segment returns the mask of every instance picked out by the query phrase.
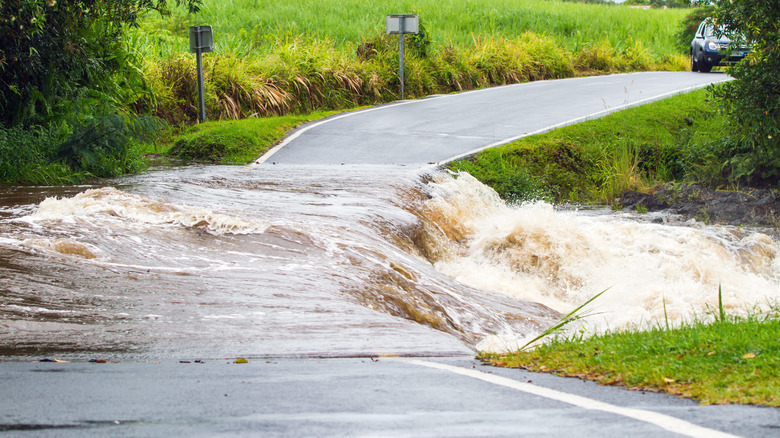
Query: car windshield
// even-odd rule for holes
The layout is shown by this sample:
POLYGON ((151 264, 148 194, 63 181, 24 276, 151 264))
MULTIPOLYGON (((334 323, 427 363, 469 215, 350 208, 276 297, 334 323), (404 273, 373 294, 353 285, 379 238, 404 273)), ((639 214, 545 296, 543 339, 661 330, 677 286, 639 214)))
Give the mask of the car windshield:
POLYGON ((711 38, 715 38, 721 41, 725 41, 727 42, 732 40, 727 36, 726 36, 723 29, 719 27, 715 27, 707 25, 705 31, 705 37, 711 38))

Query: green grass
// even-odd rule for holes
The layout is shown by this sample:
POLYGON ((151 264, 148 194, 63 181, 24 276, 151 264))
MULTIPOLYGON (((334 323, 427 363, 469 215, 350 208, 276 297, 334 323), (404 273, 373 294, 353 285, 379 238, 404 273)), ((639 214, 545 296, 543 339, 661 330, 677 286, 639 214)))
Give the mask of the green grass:
POLYGON ((270 48, 277 37, 283 35, 305 35, 312 38, 330 40, 339 48, 352 49, 363 40, 384 33, 385 14, 416 13, 421 15, 435 45, 470 44, 475 37, 496 36, 515 38, 528 31, 549 36, 574 52, 605 39, 614 47, 630 46, 635 41, 641 41, 656 54, 665 56, 681 52, 675 40, 676 27, 689 11, 681 9, 667 9, 640 10, 617 5, 593 5, 552 0, 417 0, 413 1, 397 0, 374 2, 363 0, 304 2, 300 0, 213 0, 206 3, 198 15, 187 17, 180 8, 175 19, 161 19, 151 16, 144 27, 165 31, 166 36, 181 43, 179 50, 186 48, 187 26, 207 24, 213 25, 216 51, 242 50, 250 54, 270 48))
POLYGON ((599 335, 589 338, 554 339, 530 351, 523 351, 507 355, 482 355, 485 361, 497 366, 515 367, 596 381, 605 385, 617 385, 637 390, 657 391, 694 399, 704 404, 755 404, 780 407, 780 313, 776 307, 770 314, 739 319, 733 318, 709 323, 695 322, 670 330, 659 326, 646 331, 629 331, 599 335))
POLYGON ((334 112, 315 112, 307 115, 290 116, 207 122, 187 128, 181 133, 161 143, 138 145, 138 152, 148 155, 158 155, 188 161, 225 164, 245 164, 253 161, 263 154, 279 141, 290 131, 301 124, 329 116, 334 112))
POLYGON ((712 121, 718 118, 716 105, 708 101, 706 90, 699 90, 609 115, 605 117, 554 130, 547 133, 524 138, 510 144, 484 151, 470 158, 451 163, 449 167, 454 170, 467 171, 478 179, 496 189, 503 198, 510 200, 521 200, 540 197, 559 202, 567 201, 609 203, 624 190, 642 190, 659 183, 682 180, 693 175, 697 157, 692 148, 697 142, 706 140, 713 133, 712 121))

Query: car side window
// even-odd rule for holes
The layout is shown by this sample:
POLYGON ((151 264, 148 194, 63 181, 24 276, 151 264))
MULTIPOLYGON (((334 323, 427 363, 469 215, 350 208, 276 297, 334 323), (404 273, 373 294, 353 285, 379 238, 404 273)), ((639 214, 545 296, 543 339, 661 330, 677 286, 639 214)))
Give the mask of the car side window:
POLYGON ((700 25, 696 35, 698 37, 704 37, 704 28, 706 27, 704 23, 700 24, 700 25))

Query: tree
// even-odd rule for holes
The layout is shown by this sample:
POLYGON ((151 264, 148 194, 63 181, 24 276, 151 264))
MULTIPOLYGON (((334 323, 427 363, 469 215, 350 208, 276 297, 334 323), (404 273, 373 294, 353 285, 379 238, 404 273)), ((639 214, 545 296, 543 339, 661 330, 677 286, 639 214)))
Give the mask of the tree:
MULTIPOLYGON (((129 68, 128 56, 122 45, 121 35, 128 26, 135 26, 141 12, 153 10, 166 15, 169 11, 168 0, 0 0, 0 125, 11 126, 44 123, 57 115, 59 107, 87 90, 105 91, 116 72, 129 68)), ((197 12, 203 0, 175 0, 175 4, 185 4, 191 12, 197 12)))
POLYGON ((745 173, 753 172, 749 176, 752 181, 775 185, 780 175, 780 3, 776 0, 716 0, 714 19, 735 42, 743 38, 752 44, 753 53, 745 60, 728 71, 736 79, 712 90, 722 109, 737 130, 732 139, 736 148, 742 151, 751 161, 745 173))

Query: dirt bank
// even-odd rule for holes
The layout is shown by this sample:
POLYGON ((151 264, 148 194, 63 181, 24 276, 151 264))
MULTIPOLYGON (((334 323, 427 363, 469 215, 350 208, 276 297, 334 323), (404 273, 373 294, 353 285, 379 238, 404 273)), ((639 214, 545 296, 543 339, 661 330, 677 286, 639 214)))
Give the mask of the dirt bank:
POLYGON ((665 211, 711 224, 719 224, 776 227, 780 224, 780 195, 772 190, 762 189, 748 189, 737 191, 728 191, 712 190, 697 184, 684 185, 676 184, 668 184, 655 187, 648 193, 629 191, 623 193, 618 201, 624 211, 665 211))

